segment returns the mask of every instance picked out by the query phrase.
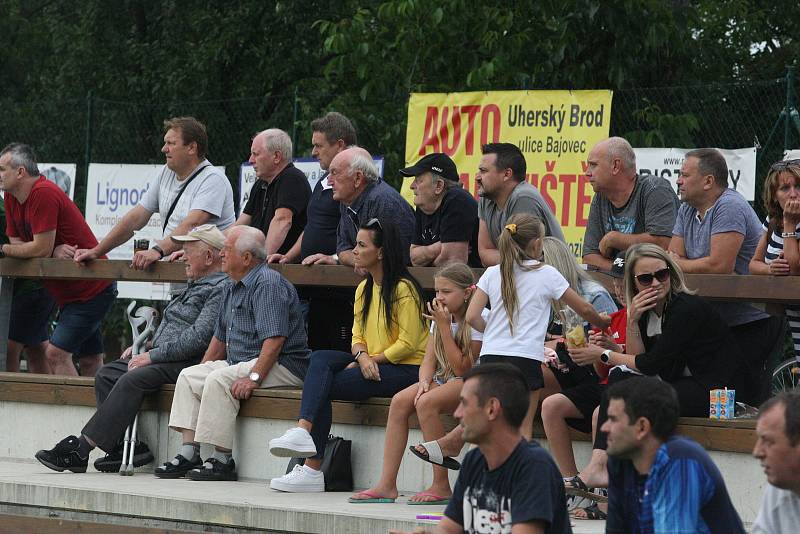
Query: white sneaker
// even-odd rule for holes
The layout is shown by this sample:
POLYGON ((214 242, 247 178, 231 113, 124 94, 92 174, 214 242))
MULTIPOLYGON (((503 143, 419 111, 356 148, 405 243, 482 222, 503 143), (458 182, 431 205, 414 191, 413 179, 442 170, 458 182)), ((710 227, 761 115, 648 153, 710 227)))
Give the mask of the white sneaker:
POLYGON ((283 436, 270 440, 269 445, 270 454, 280 457, 288 457, 307 458, 316 455, 317 451, 310 433, 304 429, 299 427, 288 429, 283 436))
POLYGON ((292 471, 279 478, 273 478, 270 483, 270 488, 277 491, 302 493, 311 492, 325 492, 324 475, 321 471, 314 470, 304 466, 299 465, 295 465, 292 471))

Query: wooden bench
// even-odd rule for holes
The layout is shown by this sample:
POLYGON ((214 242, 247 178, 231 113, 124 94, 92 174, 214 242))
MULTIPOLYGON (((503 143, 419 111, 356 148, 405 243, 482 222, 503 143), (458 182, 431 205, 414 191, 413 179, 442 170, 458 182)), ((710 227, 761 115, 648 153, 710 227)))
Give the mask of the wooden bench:
MULTIPOLYGON (((94 379, 90 378, 12 373, 0 373, 0 401, 7 401, 57 405, 95 406, 94 379)), ((752 451, 756 438, 754 420, 719 421, 702 418, 680 418, 678 432, 693 439, 709 450, 745 453, 752 451)), ((239 416, 266 419, 295 420, 300 406, 301 390, 261 389, 254 391, 252 398, 242 403, 239 416)), ((390 401, 386 398, 372 398, 361 402, 333 401, 333 422, 353 425, 386 426, 390 401)), ((150 396, 143 405, 143 410, 170 411, 174 387, 166 384, 158 394, 150 396)), ((572 430, 572 438, 578 441, 587 441, 591 436, 572 430)), ((537 420, 534 432, 537 437, 545 437, 541 423, 537 420)), ((445 416, 445 427, 449 429, 455 427, 456 421, 451 417, 445 416)), ((419 428, 416 418, 412 418, 411 428, 419 428)))

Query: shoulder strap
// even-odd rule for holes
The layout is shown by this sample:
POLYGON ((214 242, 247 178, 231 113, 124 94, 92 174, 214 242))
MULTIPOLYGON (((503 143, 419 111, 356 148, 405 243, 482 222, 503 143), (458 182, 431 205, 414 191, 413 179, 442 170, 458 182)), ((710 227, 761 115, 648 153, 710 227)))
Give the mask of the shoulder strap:
POLYGON ((169 220, 176 206, 184 191, 195 177, 206 168, 210 166, 210 165, 205 165, 199 169, 188 178, 182 188, 179 190, 170 207, 163 222, 162 233, 165 231, 169 220))

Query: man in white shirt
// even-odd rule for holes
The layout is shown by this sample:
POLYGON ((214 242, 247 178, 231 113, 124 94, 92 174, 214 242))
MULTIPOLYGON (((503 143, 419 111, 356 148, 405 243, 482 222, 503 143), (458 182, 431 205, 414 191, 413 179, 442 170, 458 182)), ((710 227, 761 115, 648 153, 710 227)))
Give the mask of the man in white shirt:
POLYGON ((757 441, 752 455, 760 461, 766 475, 768 484, 764 493, 760 509, 752 530, 754 534, 772 534, 796 532, 800 523, 800 391, 783 392, 767 401, 760 408, 756 429, 757 441))
POLYGON ((134 232, 144 227, 157 211, 161 217, 163 238, 156 241, 150 249, 136 252, 132 260, 132 267, 142 269, 179 249, 180 245, 170 239, 172 235, 186 235, 192 228, 208 223, 224 230, 233 224, 235 218, 232 188, 226 176, 218 171, 206 158, 208 138, 205 126, 193 117, 175 117, 164 122, 164 144, 161 151, 165 156, 166 163, 144 194, 140 203, 126 213, 97 246, 91 249, 71 249, 66 253, 80 263, 99 258, 130 239, 134 232))

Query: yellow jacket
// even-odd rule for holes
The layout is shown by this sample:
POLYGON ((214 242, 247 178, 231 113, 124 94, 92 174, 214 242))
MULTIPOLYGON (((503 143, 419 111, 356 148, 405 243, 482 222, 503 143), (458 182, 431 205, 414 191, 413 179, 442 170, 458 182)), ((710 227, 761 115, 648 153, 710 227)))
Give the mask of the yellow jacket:
POLYGON ((397 284, 394 295, 393 317, 391 329, 387 332, 384 314, 384 307, 380 292, 382 286, 373 283, 367 326, 362 322, 362 313, 364 302, 363 296, 366 280, 360 283, 356 291, 354 307, 354 320, 352 332, 352 344, 365 343, 369 354, 384 354, 388 361, 394 364, 420 365, 424 356, 429 333, 426 322, 421 320, 419 300, 421 298, 409 282, 402 280, 397 284))

